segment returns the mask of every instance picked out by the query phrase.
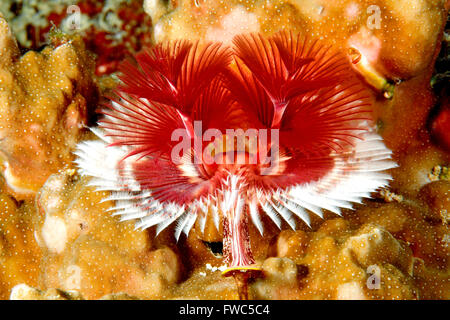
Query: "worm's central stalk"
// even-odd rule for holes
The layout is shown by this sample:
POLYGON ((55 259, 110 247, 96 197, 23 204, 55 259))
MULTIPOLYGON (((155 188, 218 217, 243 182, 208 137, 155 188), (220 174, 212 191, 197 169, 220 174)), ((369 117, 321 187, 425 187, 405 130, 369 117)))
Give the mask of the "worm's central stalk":
POLYGON ((223 249, 225 262, 227 263, 230 268, 243 267, 249 266, 255 263, 253 256, 251 252, 248 230, 248 219, 245 210, 245 199, 241 193, 238 176, 231 176, 227 182, 228 186, 224 193, 224 204, 222 209, 224 216, 223 222, 224 226, 223 233, 224 231, 224 245, 223 249))
POLYGON ((224 216, 223 222, 224 224, 224 242, 223 250, 225 262, 228 264, 228 269, 222 273, 225 276, 234 276, 238 289, 239 299, 244 300, 248 300, 248 279, 261 276, 261 271, 258 267, 252 266, 255 262, 251 251, 248 227, 248 218, 245 209, 245 199, 243 195, 238 176, 231 176, 227 181, 227 188, 224 192, 224 204, 222 208, 224 216))
POLYGON ((248 220, 247 215, 242 212, 237 215, 233 212, 229 212, 224 218, 224 249, 223 249, 225 261, 229 267, 235 268, 236 267, 246 267, 255 263, 251 250, 248 231, 248 220))

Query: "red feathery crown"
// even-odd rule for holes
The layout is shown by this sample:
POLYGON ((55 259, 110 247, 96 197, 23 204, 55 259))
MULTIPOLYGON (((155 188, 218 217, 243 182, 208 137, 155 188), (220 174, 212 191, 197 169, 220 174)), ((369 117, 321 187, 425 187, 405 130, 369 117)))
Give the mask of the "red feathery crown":
POLYGON ((370 193, 388 183, 389 176, 381 171, 394 167, 389 152, 372 128, 370 94, 353 70, 347 56, 321 41, 286 32, 281 32, 268 38, 258 34, 237 35, 230 46, 214 43, 178 41, 164 43, 136 56, 137 63, 126 61, 121 68, 121 84, 112 103, 101 111, 104 116, 94 131, 101 139, 80 144, 77 161, 82 173, 94 177, 91 184, 102 190, 111 190, 109 199, 117 201, 113 211, 125 220, 139 219, 138 227, 145 228, 156 225, 158 233, 175 220, 179 221, 175 232, 178 239, 181 232, 188 233, 198 218, 202 231, 210 214, 217 227, 220 220, 224 223, 224 255, 231 265, 239 266, 253 263, 247 231, 247 216, 263 232, 260 214, 264 212, 280 227, 282 218, 295 229, 296 216, 309 224, 308 211, 322 216, 322 208, 340 214, 340 208, 351 208, 351 202, 360 202, 362 197, 370 197, 370 193))

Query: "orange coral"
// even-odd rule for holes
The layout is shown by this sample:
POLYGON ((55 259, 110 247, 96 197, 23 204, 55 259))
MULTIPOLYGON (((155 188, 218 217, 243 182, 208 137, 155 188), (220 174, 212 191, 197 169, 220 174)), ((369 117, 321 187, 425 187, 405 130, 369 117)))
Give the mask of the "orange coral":
POLYGON ((33 286, 37 286, 40 272, 39 265, 41 257, 41 250, 37 245, 34 238, 33 220, 35 216, 34 209, 32 203, 25 203, 20 205, 13 199, 9 196, 2 193, 0 196, 0 299, 8 299, 10 291, 14 286, 23 282, 33 286))
POLYGON ((44 288, 59 288, 65 290, 78 290, 87 299, 97 299, 106 294, 124 292, 134 296, 159 298, 165 296, 169 285, 178 282, 181 277, 181 266, 179 256, 169 248, 164 246, 154 251, 150 251, 155 248, 146 231, 135 231, 132 222, 121 222, 106 210, 111 207, 111 202, 100 203, 105 193, 95 192, 86 185, 88 179, 81 179, 73 175, 73 170, 64 173, 51 176, 40 191, 37 200, 40 215, 35 225, 37 242, 43 247, 44 255, 41 266, 44 288))
POLYGON ((41 187, 50 174, 70 163, 73 158, 71 152, 81 135, 84 126, 87 122, 88 105, 93 102, 95 90, 92 80, 93 60, 85 50, 83 42, 76 37, 55 48, 47 47, 41 53, 30 51, 21 57, 16 43, 4 19, 0 15, 0 45, 2 49, 0 56, 0 151, 1 168, 5 181, 11 192, 18 199, 34 196, 35 192, 41 187))
MULTIPOLYGON (((254 227, 250 229, 255 258, 264 270, 265 277, 257 280, 250 287, 250 297, 265 299, 450 299, 449 196, 449 182, 443 174, 436 174, 436 168, 448 169, 450 158, 448 153, 430 144, 425 122, 435 98, 428 87, 441 29, 446 19, 445 1, 418 0, 412 1, 324 1, 198 1, 185 1, 176 11, 162 5, 154 16, 156 38, 160 40, 185 36, 193 38, 227 39, 236 32, 257 31, 272 33, 283 27, 321 35, 343 46, 356 45, 374 69, 388 80, 403 79, 395 88, 393 100, 389 100, 377 95, 376 113, 381 133, 390 147, 394 149, 400 167, 393 171, 392 189, 373 201, 367 201, 340 219, 330 213, 325 215, 326 221, 314 218, 311 229, 290 230, 284 225, 281 232, 267 220, 264 238, 254 227), (369 29, 366 23, 375 11, 367 12, 369 5, 378 5, 382 12, 381 29, 369 29), (222 31, 235 24, 236 30, 222 31)), ((121 222, 106 211, 111 203, 99 203, 105 195, 87 186, 88 180, 79 179, 75 171, 70 169, 46 178, 71 161, 70 153, 81 132, 77 125, 85 122, 86 100, 93 87, 87 71, 92 67, 78 40, 53 49, 48 47, 41 53, 30 52, 21 58, 4 20, 0 19, 0 98, 3 108, 0 112, 0 134, 13 139, 0 141, 0 148, 14 157, 3 157, 9 165, 5 180, 11 187, 1 186, 0 207, 0 298, 31 299, 88 299, 174 298, 235 299, 238 293, 233 279, 221 277, 222 263, 219 249, 213 247, 221 238, 221 230, 217 231, 209 219, 203 234, 197 225, 188 239, 182 237, 176 247, 170 229, 153 239, 153 232, 135 232, 131 223, 121 222), (13 192, 18 199, 39 191, 36 206, 33 200, 18 202, 7 193, 13 192), (40 87, 53 90, 51 95, 40 87)))

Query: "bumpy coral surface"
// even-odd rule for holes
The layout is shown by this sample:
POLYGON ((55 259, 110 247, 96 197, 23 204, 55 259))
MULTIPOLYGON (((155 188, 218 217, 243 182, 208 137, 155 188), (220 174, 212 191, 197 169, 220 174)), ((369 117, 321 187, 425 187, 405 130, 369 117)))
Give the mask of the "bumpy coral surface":
POLYGON ((33 286, 37 286, 40 272, 39 264, 42 256, 41 251, 34 238, 34 230, 32 221, 36 212, 32 203, 27 203, 19 204, 9 195, 2 193, 0 197, 0 299, 8 299, 10 291, 15 285, 22 283, 26 283, 33 286))
POLYGON ((92 104, 95 91, 91 77, 92 61, 85 49, 81 39, 74 39, 61 44, 56 47, 48 47, 39 53, 31 51, 22 56, 5 20, 0 17, 0 44, 2 49, 0 55, 0 155, 1 169, 5 182, 17 199, 32 197, 43 184, 50 174, 71 163, 73 157, 71 153, 82 133, 83 126, 87 123, 87 105, 92 104))
MULTIPOLYGON (((431 139, 428 124, 431 109, 440 99, 431 91, 430 83, 449 5, 440 0, 396 1, 392 0, 288 1, 159 1, 147 0, 144 7, 153 20, 155 39, 197 38, 229 41, 235 33, 257 31, 269 34, 284 28, 322 36, 344 48, 357 47, 367 60, 369 72, 360 74, 370 78, 375 73, 395 84, 392 99, 386 99, 377 87, 372 89, 376 100, 375 115, 378 119, 379 129, 399 165, 392 173, 391 189, 383 190, 341 217, 327 212, 325 219, 313 218, 311 228, 300 225, 296 232, 284 224, 281 231, 267 219, 264 238, 251 226, 252 247, 257 263, 263 268, 263 277, 254 280, 249 287, 250 298, 260 299, 450 299, 450 234, 448 225, 450 208, 450 156, 441 138, 431 139), (376 17, 378 8, 381 12, 378 29, 376 17)), ((154 238, 155 230, 136 231, 132 222, 121 222, 107 211, 113 203, 101 201, 106 194, 92 189, 87 178, 80 178, 70 161, 72 149, 82 133, 79 124, 86 123, 89 110, 87 100, 94 87, 87 71, 90 67, 88 55, 77 41, 21 56, 4 20, 0 20, 0 112, 1 151, 10 157, 3 157, 4 182, 0 190, 0 299, 171 299, 175 298, 236 299, 238 295, 235 281, 220 274, 224 268, 221 253, 222 230, 217 231, 212 221, 207 221, 204 234, 196 224, 188 239, 182 237, 177 244, 173 238, 173 226, 154 238)))
POLYGON ((36 240, 43 249, 44 257, 41 263, 43 288, 59 288, 65 290, 79 290, 85 298, 94 299, 113 292, 126 292, 132 295, 151 298, 162 298, 168 286, 180 279, 181 271, 180 259, 174 251, 165 246, 157 248, 146 232, 135 231, 133 222, 121 222, 107 211, 111 206, 111 202, 100 203, 105 193, 96 192, 86 185, 86 179, 79 179, 72 170, 61 174, 51 176, 39 193, 36 204, 39 209, 39 216, 34 227, 36 231, 36 240))

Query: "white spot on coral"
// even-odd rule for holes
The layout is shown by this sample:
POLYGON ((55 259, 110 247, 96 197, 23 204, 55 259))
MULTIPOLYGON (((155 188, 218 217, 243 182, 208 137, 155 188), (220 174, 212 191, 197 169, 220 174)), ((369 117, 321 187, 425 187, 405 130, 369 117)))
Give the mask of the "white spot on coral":
POLYGON ((358 282, 349 282, 343 284, 338 287, 337 292, 337 299, 340 300, 366 300, 366 297, 361 286, 358 282))
POLYGON ((14 192, 18 194, 27 195, 34 194, 34 190, 29 189, 25 188, 20 185, 21 183, 20 179, 13 174, 9 165, 6 161, 4 164, 3 164, 5 168, 3 172, 3 176, 7 184, 14 192))
POLYGON ((219 271, 222 272, 226 270, 228 268, 227 265, 223 265, 218 267, 212 266, 212 265, 208 263, 205 265, 207 270, 209 270, 213 272, 219 271))
POLYGON ((358 49, 368 61, 372 64, 376 64, 377 60, 378 60, 382 45, 382 41, 377 37, 366 27, 362 27, 359 31, 354 34, 349 38, 348 43, 349 47, 354 47, 358 49))
POLYGON ((217 41, 221 41, 225 43, 230 43, 235 35, 243 33, 258 32, 260 28, 260 26, 256 15, 247 11, 243 6, 237 6, 228 14, 224 16, 221 22, 221 26, 218 28, 216 27, 207 29, 206 38, 208 40, 217 41))
POLYGON ((51 251, 58 253, 58 254, 63 252, 65 248, 67 240, 67 227, 63 219, 56 217, 49 216, 47 215, 42 228, 42 237, 44 241, 47 248, 51 251))
POLYGON ((360 13, 359 7, 357 3, 351 3, 346 7, 345 12, 345 14, 348 20, 353 20, 357 18, 360 13))

